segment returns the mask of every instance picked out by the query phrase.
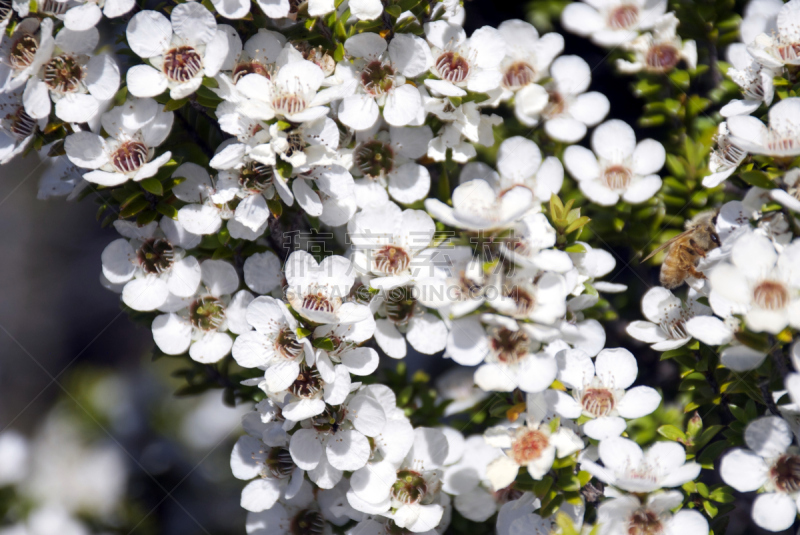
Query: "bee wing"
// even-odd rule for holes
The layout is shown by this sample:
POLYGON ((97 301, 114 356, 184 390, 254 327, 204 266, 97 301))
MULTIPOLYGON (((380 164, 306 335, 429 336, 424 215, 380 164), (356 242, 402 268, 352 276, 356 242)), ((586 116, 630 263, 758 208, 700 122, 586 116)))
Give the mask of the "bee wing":
POLYGON ((679 240, 695 232, 695 229, 691 229, 686 231, 685 231, 669 240, 663 244, 658 247, 653 251, 646 257, 639 263, 643 263, 654 256, 661 251, 669 247, 674 243, 679 240))

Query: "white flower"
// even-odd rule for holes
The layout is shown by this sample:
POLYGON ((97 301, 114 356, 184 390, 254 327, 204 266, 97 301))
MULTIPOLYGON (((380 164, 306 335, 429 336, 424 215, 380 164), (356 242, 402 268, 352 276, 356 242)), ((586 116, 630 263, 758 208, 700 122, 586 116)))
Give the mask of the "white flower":
MULTIPOLYGON (((764 31, 774 30, 769 34, 763 33, 756 35, 748 45, 748 50, 758 61, 767 67, 775 69, 788 65, 795 65, 800 64, 800 59, 796 47, 800 43, 796 28, 800 20, 800 2, 794 0, 786 3, 778 11, 774 29, 764 27, 764 31)), ((768 8, 760 14, 767 17, 774 13, 774 9, 768 8)), ((759 7, 765 7, 762 3, 759 7)))
POLYGON ((308 338, 299 338, 297 334, 298 322, 291 314, 283 302, 267 296, 262 296, 253 300, 247 305, 246 314, 247 324, 256 330, 249 330, 237 337, 232 349, 233 357, 239 365, 245 368, 259 367, 265 370, 264 376, 266 382, 265 389, 269 392, 277 392, 285 390, 295 381, 304 362, 314 364, 314 351, 308 338))
POLYGON ((297 494, 290 499, 286 499, 276 502, 271 508, 264 511, 248 513, 245 527, 247 535, 294 535, 298 526, 311 526, 322 534, 332 533, 332 528, 328 522, 336 519, 331 510, 323 510, 320 503, 317 503, 311 485, 307 482, 303 482, 297 494))
MULTIPOLYGON (((431 355, 443 350, 446 344, 448 331, 444 322, 438 317, 425 309, 420 301, 418 290, 415 285, 408 286, 393 286, 389 289, 384 288, 373 300, 370 306, 381 316, 376 321, 375 341, 390 358, 403 359, 407 353, 406 341, 417 351, 424 354, 431 355)), ((384 279, 393 279, 386 276, 384 279)))
POLYGON ((495 282, 494 295, 486 298, 490 305, 499 312, 517 319, 529 320, 542 325, 552 325, 564 316, 567 310, 566 301, 568 290, 563 274, 540 270, 535 268, 516 267, 512 273, 497 278, 495 282))
POLYGON ((534 199, 532 190, 522 185, 513 187, 503 191, 498 191, 487 180, 475 179, 463 183, 456 187, 452 195, 452 208, 437 199, 429 198, 425 200, 425 208, 435 218, 449 226, 474 231, 495 231, 509 228, 531 208, 534 199))
POLYGON ((800 170, 796 169, 791 169, 784 174, 781 180, 783 188, 779 187, 769 191, 770 197, 777 202, 795 212, 800 212, 800 170))
POLYGON ((463 452, 457 462, 445 467, 443 479, 443 491, 455 496, 454 505, 461 515, 474 522, 484 522, 497 512, 498 502, 487 476, 487 466, 496 458, 504 454, 501 450, 488 444, 482 435, 474 435, 467 438, 464 442, 463 452))
POLYGON ((442 20, 428 23, 424 26, 427 40, 431 47, 433 62, 431 71, 438 79, 426 79, 424 83, 430 89, 443 96, 461 97, 467 94, 465 90, 487 93, 499 87, 502 79, 499 67, 505 55, 506 44, 497 29, 485 26, 475 31, 468 39, 462 27, 446 21, 442 20))
POLYGON ((652 348, 657 351, 667 351, 683 346, 691 340, 692 336, 687 332, 686 323, 696 316, 707 316, 711 315, 711 309, 697 302, 698 295, 691 289, 689 297, 685 302, 673 295, 671 291, 661 287, 653 287, 642 297, 642 312, 648 321, 633 321, 626 329, 631 336, 646 343, 652 344, 652 348))
MULTIPOLYGON (((493 114, 480 113, 483 105, 470 101, 455 107, 449 98, 440 98, 428 97, 425 91, 423 98, 425 105, 425 111, 433 114, 446 123, 435 138, 429 143, 428 156, 436 161, 445 161, 450 148, 453 161, 465 163, 474 158, 477 154, 474 144, 488 147, 493 145, 494 141, 493 127, 504 122, 500 116, 493 114)), ((425 88, 419 88, 422 93, 425 88)))
POLYGON ((507 502, 500 509, 497 521, 497 535, 513 535, 522 533, 537 534, 544 534, 559 533, 559 526, 555 519, 563 513, 571 521, 576 532, 582 532, 583 517, 585 510, 585 503, 575 504, 566 501, 562 503, 555 513, 548 518, 544 518, 533 512, 541 508, 541 501, 531 492, 525 492, 519 498, 507 502))
POLYGON ((723 121, 718 128, 718 133, 715 139, 716 143, 714 150, 711 154, 709 162, 709 169, 712 174, 703 178, 703 186, 710 188, 718 185, 733 174, 747 155, 747 151, 741 148, 733 142, 727 122, 723 121))
POLYGON ((542 394, 527 394, 527 415, 524 424, 507 427, 500 426, 489 428, 484 435, 489 445, 503 449, 506 455, 495 459, 487 465, 487 476, 494 491, 507 487, 515 480, 520 467, 526 467, 529 474, 534 480, 541 480, 550 469, 555 459, 567 457, 584 448, 584 442, 570 429, 560 425, 555 426, 555 421, 548 422, 551 411, 542 394))
POLYGON ((756 37, 762 34, 770 35, 777 31, 776 19, 780 11, 784 4, 783 0, 750 0, 745 7, 741 23, 739 28, 741 41, 748 45, 752 44, 756 37))
POLYGON ((598 92, 586 92, 591 82, 591 71, 586 61, 579 57, 570 55, 557 58, 550 68, 551 81, 544 87, 537 85, 530 85, 517 93, 515 99, 515 116, 526 126, 535 126, 544 118, 545 122, 545 131, 551 139, 568 143, 577 142, 586 135, 587 127, 596 125, 605 118, 608 113, 610 105, 606 96, 598 92))
POLYGON ((279 58, 279 70, 271 79, 257 73, 244 75, 236 84, 236 88, 247 100, 239 104, 239 113, 254 119, 269 120, 276 116, 284 118, 293 123, 301 123, 315 120, 326 115, 329 110, 325 105, 332 96, 317 92, 324 78, 323 71, 315 63, 287 54, 284 62, 279 58))
MULTIPOLYGON (((536 200, 540 202, 546 202, 550 200, 552 194, 557 194, 560 190, 563 183, 564 172, 560 161, 555 156, 550 156, 544 159, 538 146, 535 142, 519 136, 515 136, 505 140, 500 144, 497 155, 497 167, 500 177, 495 189, 502 191, 509 189, 517 185, 527 186, 533 193, 536 200)), ((488 180, 496 175, 489 170, 480 169, 476 176, 488 180)), ((475 163, 466 165, 460 176, 460 180, 464 182, 470 171, 469 166, 482 164, 475 163)))
POLYGON ((555 380, 557 373, 557 363, 551 351, 539 351, 540 346, 532 327, 524 323, 520 324, 501 316, 484 315, 482 323, 477 316, 469 316, 452 321, 447 338, 446 355, 462 366, 474 366, 480 364, 475 372, 474 381, 483 391, 513 391, 516 387, 526 392, 539 392, 545 390, 555 380))
POLYGON ((485 399, 489 397, 490 393, 482 390, 474 384, 474 373, 471 369, 461 366, 454 366, 440 375, 436 379, 436 389, 439 396, 443 399, 450 402, 447 406, 444 412, 444 416, 450 416, 457 413, 465 411, 475 406, 485 399))
POLYGON ((349 504, 357 510, 370 514, 390 516, 398 527, 405 528, 414 533, 428 532, 438 526, 444 513, 444 507, 439 503, 442 473, 441 468, 448 456, 449 449, 448 440, 441 430, 430 428, 415 428, 414 433, 414 443, 405 459, 397 463, 386 461, 370 465, 354 474, 351 479, 351 487, 347 494, 349 504))
POLYGON ((30 455, 30 447, 27 439, 15 430, 11 429, 0 433, 0 483, 4 486, 17 484, 21 482, 28 476, 30 455))
POLYGON ((797 447, 792 446, 793 435, 789 424, 780 417, 766 416, 753 421, 745 428, 744 439, 749 449, 736 448, 728 452, 721 460, 719 471, 724 482, 740 492, 749 492, 761 489, 765 491, 757 496, 753 503, 752 516, 755 523, 759 526, 770 531, 782 531, 792 526, 795 522, 798 508, 797 503, 800 498, 797 491, 800 486, 796 467, 800 462, 800 452, 797 447))
POLYGON ((663 73, 671 71, 683 60, 688 69, 694 69, 697 64, 697 48, 694 40, 682 41, 677 32, 678 20, 673 12, 669 12, 657 20, 652 33, 644 33, 632 41, 622 46, 634 53, 634 62, 619 59, 616 64, 619 71, 626 73, 633 73, 643 71, 655 73, 663 73))
POLYGON ((118 90, 120 81, 119 68, 111 55, 103 54, 88 56, 97 46, 99 39, 99 33, 94 27, 83 31, 73 31, 65 28, 58 32, 52 54, 37 72, 28 80, 23 97, 26 110, 32 118, 46 118, 51 112, 51 101, 55 103, 56 116, 67 122, 80 123, 90 122, 109 106, 110 101, 118 90))
POLYGON ((284 129, 277 123, 270 125, 269 132, 271 137, 270 145, 276 156, 289 163, 294 167, 321 165, 333 163, 338 159, 337 151, 339 144, 340 132, 335 122, 326 116, 316 120, 284 129))
POLYGON ((612 0, 603 0, 588 2, 576 2, 568 4, 561 14, 561 21, 564 28, 573 33, 590 38, 597 45, 610 48, 629 42, 638 36, 640 30, 649 30, 656 24, 661 16, 666 12, 667 4, 664 0, 634 0, 630 1, 612 0))
POLYGON ((116 18, 126 14, 135 6, 135 0, 76 0, 76 5, 71 5, 64 15, 63 20, 66 28, 75 31, 83 31, 95 26, 101 20, 104 15, 107 18, 116 18))
POLYGON ((564 39, 560 34, 553 32, 544 35, 540 37, 535 27, 529 23, 516 19, 503 21, 498 27, 498 31, 506 46, 506 55, 499 68, 502 74, 501 84, 504 90, 511 92, 519 91, 529 85, 537 82, 547 76, 550 65, 555 57, 564 49, 564 39))
POLYGON ((53 37, 53 19, 45 18, 40 22, 35 18, 26 18, 15 27, 11 36, 3 40, 0 44, 0 56, 3 60, 0 64, 0 91, 5 92, 18 88, 25 84, 29 78, 37 73, 45 62, 49 60, 55 47, 55 41, 53 37))
POLYGON ((737 116, 728 118, 727 122, 731 137, 731 142, 744 151, 753 154, 762 154, 777 157, 790 157, 800 154, 800 98, 791 97, 783 100, 771 107, 768 113, 769 125, 765 125, 757 118, 750 116, 737 116))
MULTIPOLYGON (((240 506, 251 512, 258 512, 270 509, 280 499, 291 499, 298 493, 303 482, 304 470, 298 467, 292 459, 289 449, 289 438, 279 422, 272 420, 272 415, 259 412, 249 412, 243 419, 243 425, 248 434, 239 438, 233 448, 230 460, 231 469, 235 478, 243 480, 251 480, 242 491, 240 506)), ((273 403, 269 399, 258 405, 273 403)))
POLYGON ((424 211, 407 209, 403 210, 394 203, 388 202, 386 204, 367 208, 357 213, 348 224, 348 234, 354 249, 353 261, 359 271, 371 274, 375 277, 369 281, 372 288, 389 289, 407 284, 425 272, 428 265, 424 255, 420 256, 430 245, 436 228, 433 221, 424 211))
POLYGON ((583 431, 589 437, 600 440, 620 435, 626 428, 626 422, 622 419, 633 419, 645 416, 656 410, 661 401, 661 397, 657 391, 647 386, 640 386, 629 388, 635 380, 638 372, 636 358, 628 351, 622 348, 600 350, 594 363, 589 355, 578 349, 567 350, 559 353, 557 359, 559 370, 558 379, 573 392, 571 396, 565 392, 557 390, 548 391, 547 396, 552 396, 555 400, 554 409, 561 417, 576 419, 582 415, 591 419, 583 425, 583 431))
POLYGON ((287 287, 285 291, 287 299, 295 311, 312 323, 321 324, 352 323, 364 320, 370 313, 367 306, 345 301, 355 280, 355 271, 349 260, 340 256, 329 256, 318 263, 311 254, 304 251, 294 251, 286 261, 285 272, 287 287))
POLYGON ((612 254, 600 248, 594 248, 584 242, 578 242, 586 250, 582 252, 568 253, 575 268, 575 273, 566 273, 567 282, 573 285, 570 294, 574 296, 568 303, 568 310, 573 311, 579 311, 593 306, 599 299, 599 295, 586 292, 586 283, 590 284, 595 290, 610 293, 617 293, 627 290, 627 285, 595 280, 609 274, 615 268, 616 260, 612 254))
POLYGON ((581 470, 586 470, 603 482, 623 490, 636 493, 648 493, 663 488, 677 487, 698 477, 701 469, 700 465, 694 462, 687 463, 684 448, 676 442, 658 442, 650 447, 645 454, 634 441, 621 437, 613 437, 601 441, 598 448, 603 467, 590 460, 584 460, 581 464, 581 470))
POLYGON ((225 331, 229 330, 236 335, 251 330, 245 318, 245 309, 254 296, 245 290, 238 292, 232 296, 239 286, 239 279, 234 267, 227 262, 216 260, 205 260, 201 265, 201 287, 194 299, 168 300, 160 309, 168 313, 157 316, 152 323, 153 338, 160 350, 167 354, 178 355, 188 351, 191 358, 202 363, 214 363, 226 356, 230 352, 233 342, 231 336, 225 331))
POLYGON ((379 357, 374 348, 360 346, 369 340, 374 334, 376 327, 375 319, 371 315, 356 323, 321 325, 314 330, 313 336, 318 345, 323 341, 331 345, 327 347, 319 347, 316 358, 318 368, 323 371, 332 370, 338 365, 343 365, 352 375, 369 376, 377 369, 379 362, 379 357))
POLYGON ((283 277, 281 266, 281 261, 276 254, 271 251, 266 251, 262 253, 256 253, 250 256, 244 261, 243 272, 246 285, 255 293, 260 294, 268 294, 280 287, 283 277))
POLYGON ((800 264, 800 241, 796 240, 779 254, 769 239, 754 232, 749 232, 736 240, 731 251, 731 263, 724 263, 714 268, 709 277, 712 295, 716 294, 732 303, 743 313, 748 327, 755 331, 763 331, 776 334, 789 325, 800 328, 800 273, 797 268, 800 264))
POLYGON ((349 0, 348 5, 353 16, 354 16, 359 20, 373 20, 379 17, 383 12, 383 3, 379 0, 349 0))
POLYGON ((566 149, 564 159, 566 168, 579 183, 580 189, 591 201, 603 206, 613 206, 621 199, 633 204, 641 203, 649 199, 660 189, 662 182, 657 173, 664 165, 666 154, 663 146, 655 140, 645 139, 637 144, 633 129, 625 122, 618 120, 610 120, 596 128, 592 136, 592 151, 580 146, 571 146, 566 149))
POLYGON ((343 471, 355 471, 365 466, 371 455, 371 450, 368 437, 375 437, 382 432, 386 423, 386 416, 380 402, 366 393, 358 392, 335 409, 329 409, 314 418, 302 422, 302 427, 292 433, 289 449, 292 458, 299 467, 308 471, 311 479, 321 488, 332 488, 341 480, 343 471))
POLYGON ((168 151, 155 158, 155 147, 159 146, 169 135, 173 120, 173 112, 163 112, 161 106, 152 99, 134 99, 102 115, 101 121, 103 128, 111 137, 107 138, 88 132, 77 132, 66 137, 65 148, 68 157, 75 165, 93 170, 83 175, 87 181, 105 186, 114 186, 119 185, 131 179, 138 181, 154 176, 160 167, 170 160, 172 152, 168 151))
POLYGON ((358 206, 363 209, 372 206, 382 205, 388 200, 387 191, 397 201, 404 204, 410 204, 426 197, 430 187, 430 175, 427 168, 413 161, 425 155, 433 135, 428 125, 421 127, 391 127, 388 132, 381 131, 374 135, 365 136, 361 133, 356 134, 356 146, 353 151, 352 160, 352 171, 362 176, 355 179, 355 195, 358 206))
POLYGON ((626 495, 616 497, 603 501, 598 508, 598 535, 623 535, 643 530, 665 533, 687 535, 708 535, 709 531, 708 522, 699 511, 685 509, 672 513, 671 511, 681 506, 683 499, 683 494, 677 491, 668 491, 648 496, 644 504, 638 496, 626 495))
POLYGON ((428 307, 437 309, 443 317, 461 317, 475 310, 485 301, 484 290, 487 283, 482 259, 468 246, 448 246, 452 244, 443 243, 435 252, 431 253, 431 263, 434 269, 432 276, 419 279, 416 284, 420 300, 428 307))
POLYGON ((777 74, 774 70, 761 64, 747 51, 747 47, 739 42, 729 45, 727 52, 728 61, 731 65, 726 74, 741 88, 744 98, 743 100, 734 99, 722 108, 720 112, 723 117, 728 117, 738 115, 748 115, 757 110, 762 103, 769 106, 772 102, 774 96, 773 77, 777 74))
POLYGON ((23 153, 34 139, 37 129, 40 131, 46 127, 48 121, 47 117, 36 120, 27 113, 22 102, 22 90, 18 89, 7 93, 0 93, 0 165, 7 163, 18 155, 23 153))
POLYGON ((171 98, 177 100, 187 97, 196 91, 202 83, 204 77, 215 77, 228 56, 228 39, 225 32, 218 28, 214 16, 202 4, 190 2, 174 7, 169 20, 158 12, 146 10, 136 14, 129 22, 126 31, 128 44, 134 52, 142 58, 149 60, 150 65, 137 65, 130 68, 126 77, 128 89, 132 95, 142 97, 153 97, 169 89, 171 98))
POLYGON ((404 126, 414 122, 422 111, 422 99, 416 87, 406 83, 406 77, 413 78, 427 71, 431 62, 430 52, 426 42, 415 36, 398 34, 389 45, 382 37, 373 33, 361 33, 348 38, 344 45, 349 56, 355 58, 352 64, 343 62, 337 65, 335 77, 341 81, 342 100, 338 109, 338 117, 343 124, 358 131, 368 129, 374 125, 380 116, 379 107, 383 107, 383 119, 392 126, 404 126))
POLYGON ((111 242, 102 253, 103 276, 112 284, 122 285, 122 301, 134 310, 143 311, 155 310, 165 304, 171 295, 187 299, 195 294, 201 279, 201 269, 196 257, 186 254, 184 250, 196 247, 200 242, 200 237, 187 232, 176 222, 168 218, 162 218, 159 224, 154 221, 141 229, 126 221, 115 221, 115 227, 124 237, 111 242))
POLYGON ((238 136, 239 132, 231 131, 228 123, 231 119, 224 117, 236 113, 237 104, 243 101, 245 97, 236 89, 236 83, 248 74, 259 74, 266 77, 272 76, 277 68, 276 63, 281 54, 286 43, 286 37, 277 32, 259 28, 256 34, 249 39, 242 45, 240 36, 235 32, 230 35, 228 56, 224 62, 220 72, 215 78, 220 87, 210 89, 226 101, 219 104, 216 111, 222 130, 238 136))
POLYGON ((317 165, 309 167, 302 167, 295 170, 296 176, 292 184, 292 191, 299 204, 307 214, 313 217, 319 217, 323 223, 332 227, 342 226, 350 221, 357 210, 357 203, 354 190, 354 181, 352 176, 346 168, 337 164, 331 165, 317 165), (316 190, 311 187, 316 186, 316 190))

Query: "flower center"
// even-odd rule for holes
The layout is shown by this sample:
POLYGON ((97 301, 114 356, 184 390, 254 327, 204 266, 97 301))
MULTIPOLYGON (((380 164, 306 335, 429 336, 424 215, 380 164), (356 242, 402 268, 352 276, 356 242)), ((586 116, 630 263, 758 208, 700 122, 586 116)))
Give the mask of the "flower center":
POLYGON ((441 54, 436 61, 435 66, 441 79, 453 83, 457 83, 465 81, 470 73, 470 65, 467 58, 453 51, 449 51, 441 54))
POLYGON ((40 5, 38 11, 45 14, 52 15, 56 16, 65 14, 70 7, 67 2, 60 1, 56 0, 44 0, 40 5))
POLYGON ((336 305, 324 292, 318 292, 314 293, 305 294, 301 307, 304 309, 318 312, 331 313, 335 312, 336 305))
POLYGON ((789 292, 781 282, 767 280, 762 282, 756 286, 753 292, 753 301, 761 308, 768 310, 779 310, 784 308, 788 305, 790 298, 789 292))
POLYGON ((113 153, 110 158, 112 166, 119 172, 125 174, 135 172, 147 162, 148 158, 148 149, 143 143, 135 141, 129 141, 121 144, 113 153))
POLYGON ((293 360, 303 353, 303 345, 297 338, 294 332, 288 327, 285 327, 280 330, 275 339, 274 347, 276 352, 283 357, 289 360, 293 360))
POLYGON ((334 72, 336 63, 332 56, 321 46, 313 47, 308 46, 307 43, 303 42, 307 46, 300 47, 304 58, 305 59, 314 63, 322 69, 324 74, 328 76, 334 72))
POLYGON ((305 110, 307 106, 307 103, 303 97, 289 93, 279 93, 272 101, 272 106, 276 113, 283 115, 291 115, 299 113, 305 110))
POLYGON ((302 510, 291 521, 290 533, 293 535, 322 535, 325 531, 325 522, 323 517, 319 512, 311 510, 302 510))
POLYGON ((239 182, 243 189, 254 194, 263 192, 273 185, 274 176, 272 167, 253 160, 249 162, 240 170, 239 177, 239 182))
POLYGON ((651 46, 646 55, 645 62, 650 71, 665 72, 671 70, 678 64, 680 57, 678 49, 674 46, 670 44, 655 44, 651 46))
POLYGON ((513 441, 511 451, 511 458, 519 465, 526 465, 540 457, 543 452, 549 445, 549 439, 544 433, 538 430, 529 429, 525 431, 513 441))
POLYGON ((634 5, 621 5, 611 11, 608 16, 607 23, 610 28, 616 30, 623 30, 631 27, 638 21, 638 7, 634 5))
POLYGON ((200 73, 203 67, 202 58, 198 52, 191 46, 180 46, 167 52, 163 61, 163 71, 167 78, 175 82, 184 83, 192 79, 200 73))
POLYGON ((616 191, 626 190, 630 185, 632 177, 632 173, 627 167, 620 165, 612 165, 603 171, 602 179, 603 183, 610 189, 616 191))
POLYGON ((373 258, 374 266, 374 271, 388 275, 395 275, 404 271, 408 268, 411 260, 410 255, 406 252, 404 248, 393 245, 387 245, 375 253, 373 258))
POLYGON ((800 141, 791 135, 787 136, 780 132, 769 129, 766 138, 766 142, 765 144, 769 151, 779 153, 787 151, 793 151, 800 145, 800 141))
POLYGON ((562 114, 566 108, 566 101, 562 95, 559 92, 550 90, 548 93, 548 101, 542 113, 543 116, 547 118, 553 118, 562 114))
POLYGON ((314 368, 303 367, 292 385, 287 389, 294 395, 301 398, 311 398, 321 391, 323 384, 318 371, 314 368))
POLYGON ((527 356, 530 351, 530 337, 522 330, 513 331, 504 327, 494 329, 489 340, 491 352, 499 362, 511 364, 518 362, 527 356))
POLYGON ((407 287, 395 288, 390 291, 387 297, 386 304, 387 317, 396 324, 404 325, 408 323, 415 313, 417 302, 407 287))
POLYGON ((503 291, 506 298, 510 298, 516 306, 516 310, 515 314, 519 316, 526 316, 534 309, 536 302, 534 297, 531 293, 517 285, 515 285, 503 291))
POLYGON ((234 68, 232 73, 232 77, 234 84, 238 82, 239 79, 249 74, 258 74, 268 79, 271 78, 269 70, 265 65, 255 60, 238 63, 234 68))
POLYGON ((12 0, 0 0, 0 21, 4 21, 10 19, 13 12, 13 5, 12 0))
POLYGON ((8 60, 11 67, 17 70, 23 69, 31 65, 38 49, 39 44, 35 37, 29 34, 25 34, 15 41, 11 47, 9 54, 8 60))
POLYGON ((720 137, 718 140, 718 147, 714 154, 719 158, 723 167, 727 168, 736 167, 747 154, 745 151, 730 142, 727 137, 720 137))
POLYGON ((225 319, 225 309, 224 305, 218 298, 211 296, 206 296, 198 299, 193 302, 190 307, 190 322, 197 328, 204 331, 210 331, 215 330, 221 326, 225 319))
POLYGON ((534 81, 536 74, 534 68, 526 62, 522 61, 518 61, 510 65, 504 73, 502 82, 505 87, 511 90, 516 90, 528 85, 534 81))
POLYGON ((9 114, 6 118, 9 122, 9 130, 19 141, 26 138, 34 133, 36 126, 36 121, 25 112, 24 107, 20 106, 14 114, 9 114))
POLYGON ((770 475, 777 489, 783 492, 791 493, 800 490, 800 456, 792 455, 781 455, 770 469, 770 475))
POLYGON ((392 487, 391 492, 393 498, 405 504, 412 504, 419 503, 425 495, 427 491, 427 483, 420 473, 412 470, 399 470, 397 473, 397 479, 392 487))
POLYGON ((382 63, 381 61, 375 60, 366 65, 361 72, 361 81, 364 88, 369 95, 378 96, 384 94, 393 87, 394 79, 393 80, 394 70, 390 65, 382 63))
POLYGON ((294 130, 289 132, 286 139, 288 146, 284 153, 288 157, 290 157, 296 153, 302 153, 306 147, 306 143, 303 135, 300 130, 294 130))
POLYGON ((172 266, 174 259, 174 247, 167 240, 160 238, 154 239, 147 239, 137 251, 137 258, 144 271, 151 274, 161 274, 172 266))
POLYGON ((393 170, 394 153, 390 146, 378 140, 370 140, 359 145, 355 151, 355 161, 356 165, 363 175, 372 178, 384 176, 393 170))
POLYGON ((586 390, 581 399, 581 403, 584 410, 596 417, 608 416, 615 406, 614 394, 607 389, 594 388, 590 388, 586 390))
POLYGON ((777 47, 777 53, 781 60, 785 62, 793 61, 800 57, 800 43, 789 43, 787 44, 783 44, 777 47))
POLYGON ((330 407, 326 407, 326 410, 320 415, 312 419, 312 425, 315 430, 322 433, 336 434, 340 430, 341 426, 344 421, 345 410, 333 411, 330 407))
POLYGON ((52 90, 61 93, 67 93, 76 91, 79 87, 85 75, 85 71, 75 58, 67 55, 62 55, 51 59, 44 67, 44 83, 52 90))
POLYGON ((494 492, 494 497, 496 501, 500 504, 504 504, 519 499, 524 493, 523 491, 513 488, 513 483, 506 487, 494 492))
POLYGON ((627 535, 659 535, 663 533, 663 526, 657 514, 647 509, 639 509, 630 516, 628 523, 627 535))
POLYGON ((270 450, 265 463, 268 470, 271 476, 276 479, 285 479, 291 475, 295 467, 289 450, 281 447, 275 447, 270 450))

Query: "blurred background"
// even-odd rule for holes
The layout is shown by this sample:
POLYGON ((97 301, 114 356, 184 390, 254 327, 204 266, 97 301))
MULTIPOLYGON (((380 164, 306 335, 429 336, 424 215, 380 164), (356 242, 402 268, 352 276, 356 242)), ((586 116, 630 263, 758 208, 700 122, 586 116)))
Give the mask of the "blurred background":
MULTIPOLYGON (((100 253, 116 237, 114 229, 100 229, 90 198, 80 203, 36 199, 40 171, 35 158, 16 160, 0 169, 0 291, 4 299, 0 314, 0 526, 1 535, 82 535, 90 533, 178 533, 182 535, 244 533, 244 512, 238 505, 243 483, 232 478, 228 462, 231 448, 240 433, 240 417, 249 407, 227 408, 218 389, 193 398, 172 395, 182 383, 170 376, 176 364, 169 359, 152 360, 152 339, 148 327, 136 325, 120 310, 118 296, 100 286, 100 253)), ((625 346, 638 356, 641 382, 665 389, 665 400, 675 396, 677 368, 644 345, 637 345, 623 331, 628 322, 640 318, 638 299, 657 279, 657 270, 640 266, 630 250, 623 247, 614 249, 618 268, 604 280, 629 284, 629 292, 613 297, 612 304, 622 315, 608 327, 608 347, 625 346)), ((579 54, 594 68, 592 89, 603 91, 611 102, 611 115, 635 125, 642 103, 631 98, 625 84, 604 61, 607 52, 564 32, 567 54, 579 54)), ((497 2, 490 0, 466 0, 467 32, 513 18, 527 19, 531 7, 557 9, 565 2, 497 2)), ((411 371, 422 368, 435 377, 452 366, 441 358, 410 355, 406 362, 411 371)), ((749 503, 743 501, 732 515, 728 534, 760 533, 749 525, 749 503)), ((656 136, 652 130, 636 133, 641 137, 656 136)), ((680 417, 674 412, 663 419, 680 417)))

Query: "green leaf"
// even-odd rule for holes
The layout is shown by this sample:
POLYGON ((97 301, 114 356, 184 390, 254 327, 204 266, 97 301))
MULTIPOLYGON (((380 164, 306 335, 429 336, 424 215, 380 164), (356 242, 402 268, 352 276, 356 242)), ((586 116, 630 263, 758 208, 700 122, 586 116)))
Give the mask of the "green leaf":
POLYGON ((732 493, 730 488, 726 486, 722 486, 714 490, 709 493, 708 498, 716 502, 723 503, 730 503, 734 501, 735 497, 732 493))
POLYGON ((163 187, 161 183, 158 179, 154 178, 149 178, 143 180, 139 182, 142 188, 151 193, 158 196, 162 196, 164 192, 163 187))
POLYGON ((156 205, 156 211, 164 216, 177 221, 178 213, 178 209, 171 205, 166 203, 161 202, 156 205))
POLYGON ((581 228, 587 224, 592 220, 586 216, 582 216, 573 222, 565 229, 564 233, 569 234, 581 228))
POLYGON ((127 203, 125 207, 120 210, 119 218, 126 219, 133 216, 137 214, 149 206, 149 201, 142 197, 138 197, 129 203, 127 203))
POLYGON ((312 334, 311 330, 300 327, 296 328, 296 332, 298 339, 306 338, 307 337, 312 334))
POLYGON ((697 458, 697 462, 703 466, 713 466, 713 464, 719 457, 729 446, 724 439, 710 444, 706 447, 703 450, 697 458))
POLYGON ((167 102, 164 106, 163 111, 168 112, 177 110, 181 108, 188 102, 188 98, 183 98, 185 99, 175 100, 171 99, 167 101, 167 102))
POLYGON ((326 351, 333 351, 335 347, 333 342, 328 336, 323 338, 317 338, 312 341, 312 346, 316 348, 325 350, 326 351))
POLYGON ((586 252, 586 251, 585 247, 581 244, 579 243, 575 243, 565 248, 565 251, 569 253, 582 253, 586 252))
POLYGON ((766 189, 774 189, 776 186, 774 182, 770 179, 766 173, 760 171, 752 170, 740 173, 739 176, 743 180, 750 185, 766 189))
POLYGON ((686 440, 686 436, 684 432, 675 426, 673 425, 662 425, 657 430, 659 434, 672 441, 677 441, 682 442, 686 440))

